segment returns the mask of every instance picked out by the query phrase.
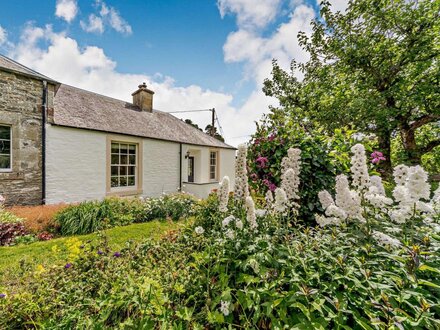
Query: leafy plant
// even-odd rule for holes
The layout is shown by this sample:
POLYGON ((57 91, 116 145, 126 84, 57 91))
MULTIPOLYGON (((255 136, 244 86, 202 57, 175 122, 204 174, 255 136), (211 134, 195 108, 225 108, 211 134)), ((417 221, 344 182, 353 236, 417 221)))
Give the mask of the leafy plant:
POLYGON ((194 202, 194 198, 183 195, 173 195, 156 198, 149 198, 144 200, 136 199, 108 198, 101 201, 89 201, 70 206, 56 214, 55 218, 60 227, 60 231, 62 235, 70 235, 85 234, 108 228, 127 225, 136 222, 145 222, 157 219, 165 219, 170 218, 174 220, 191 215, 191 207, 194 202))
POLYGON ((19 221, 15 221, 13 222, 0 222, 0 246, 2 246, 13 245, 16 239, 21 236, 27 235, 28 233, 23 223, 19 221))

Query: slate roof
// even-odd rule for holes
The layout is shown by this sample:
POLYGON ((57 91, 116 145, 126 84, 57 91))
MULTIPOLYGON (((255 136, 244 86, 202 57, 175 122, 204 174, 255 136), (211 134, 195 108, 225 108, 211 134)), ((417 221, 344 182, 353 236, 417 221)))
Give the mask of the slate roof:
POLYGON ((141 111, 139 108, 130 103, 73 87, 61 83, 54 99, 54 109, 53 124, 63 126, 87 129, 164 140, 188 144, 232 149, 236 149, 206 134, 168 113, 156 110, 152 112, 141 111))
POLYGON ((0 55, 0 68, 7 70, 5 71, 10 71, 41 80, 45 80, 53 83, 58 84, 56 81, 33 70, 13 60, 8 58, 1 54, 0 55))

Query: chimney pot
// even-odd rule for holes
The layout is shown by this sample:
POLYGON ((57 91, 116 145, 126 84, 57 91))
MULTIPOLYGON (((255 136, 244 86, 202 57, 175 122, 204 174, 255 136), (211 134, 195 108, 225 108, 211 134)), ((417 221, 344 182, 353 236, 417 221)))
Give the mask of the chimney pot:
POLYGON ((153 108, 153 96, 154 92, 148 89, 146 84, 144 81, 142 84, 138 86, 138 90, 136 91, 132 94, 133 98, 133 104, 138 107, 143 111, 152 112, 153 108))

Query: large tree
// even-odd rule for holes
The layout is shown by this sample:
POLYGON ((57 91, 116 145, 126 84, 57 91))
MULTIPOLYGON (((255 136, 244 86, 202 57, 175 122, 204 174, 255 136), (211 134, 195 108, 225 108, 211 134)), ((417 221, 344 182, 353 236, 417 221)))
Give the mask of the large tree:
POLYGON ((440 137, 438 126, 440 119, 440 1, 426 0, 352 0, 344 13, 332 12, 330 3, 324 0, 320 5, 320 17, 312 22, 313 32, 309 37, 304 33, 298 34, 300 45, 310 54, 310 60, 305 63, 292 62, 291 71, 286 73, 274 60, 271 80, 265 80, 264 93, 278 98, 282 109, 291 117, 307 126, 314 122, 331 132, 336 126, 350 126, 364 133, 377 135, 379 147, 388 159, 383 165, 388 172, 391 168, 390 158, 392 138, 399 134, 401 139, 407 163, 420 163, 421 156, 440 145, 440 137), (437 134, 432 134, 432 139, 415 139, 420 128, 437 130, 437 134), (304 79, 297 79, 298 72, 304 79))

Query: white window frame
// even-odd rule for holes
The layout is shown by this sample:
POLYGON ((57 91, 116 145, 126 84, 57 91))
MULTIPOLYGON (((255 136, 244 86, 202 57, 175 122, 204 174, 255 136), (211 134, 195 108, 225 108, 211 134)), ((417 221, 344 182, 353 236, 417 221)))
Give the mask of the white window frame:
MULTIPOLYGON (((9 168, 0 168, 0 173, 7 173, 12 172, 13 160, 13 137, 12 126, 7 124, 0 124, 0 126, 9 128, 10 136, 9 143, 10 141, 10 150, 9 155, 10 159, 9 168)), ((4 155, 8 155, 6 154, 1 154, 4 155)))
MULTIPOLYGON (((143 152, 142 139, 135 138, 130 137, 112 136, 107 136, 107 174, 106 195, 110 196, 114 195, 118 196, 137 195, 142 194, 142 186, 143 182, 142 175, 142 162, 143 152), (135 152, 135 165, 134 163, 135 173, 134 175, 135 179, 135 186, 128 186, 111 187, 111 180, 112 176, 111 172, 112 168, 112 162, 111 158, 112 154, 112 143, 124 144, 128 145, 126 146, 134 145, 136 149, 135 152)), ((129 166, 129 151, 127 154, 127 166, 129 166)), ((116 166, 126 165, 120 163, 116 166)), ((126 175, 128 181, 128 172, 126 175)), ((119 153, 120 156, 120 150, 119 153)))
POLYGON ((219 178, 219 154, 218 150, 210 150, 209 155, 209 171, 208 173, 210 182, 217 182, 219 181, 218 176, 219 178), (213 165, 211 163, 211 156, 213 152, 216 156, 215 157, 215 165, 213 165), (215 177, 213 178, 211 178, 211 170, 213 166, 215 166, 215 177))

